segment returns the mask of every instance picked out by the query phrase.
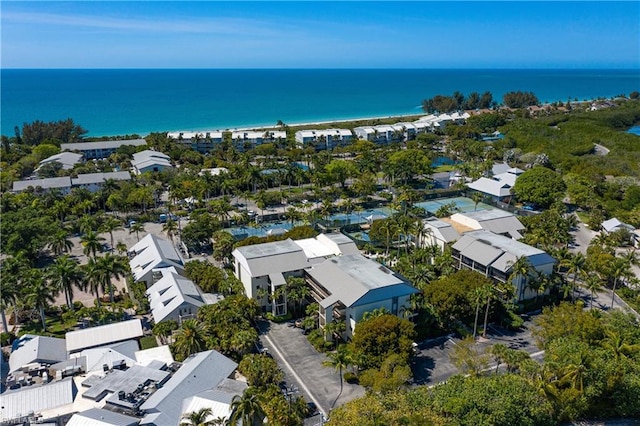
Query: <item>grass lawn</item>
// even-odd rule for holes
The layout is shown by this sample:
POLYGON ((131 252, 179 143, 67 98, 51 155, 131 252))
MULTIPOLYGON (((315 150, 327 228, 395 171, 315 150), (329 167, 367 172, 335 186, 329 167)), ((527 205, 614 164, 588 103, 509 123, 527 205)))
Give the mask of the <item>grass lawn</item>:
POLYGON ((142 350, 153 348, 158 346, 155 336, 143 336, 140 340, 140 345, 142 350))

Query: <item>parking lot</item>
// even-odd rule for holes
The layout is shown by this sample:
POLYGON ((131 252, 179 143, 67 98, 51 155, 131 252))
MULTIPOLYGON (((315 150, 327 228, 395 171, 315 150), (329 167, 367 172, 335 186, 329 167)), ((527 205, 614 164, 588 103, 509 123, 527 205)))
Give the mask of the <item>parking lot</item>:
POLYGON ((259 325, 261 332, 260 338, 263 346, 269 351, 285 373, 286 380, 288 385, 294 385, 298 391, 307 401, 314 402, 322 413, 327 417, 333 408, 364 395, 364 388, 344 382, 342 392, 340 392, 340 380, 339 373, 330 367, 323 367, 321 363, 327 359, 325 355, 316 351, 299 328, 294 327, 292 323, 277 324, 272 322, 262 321, 259 325))

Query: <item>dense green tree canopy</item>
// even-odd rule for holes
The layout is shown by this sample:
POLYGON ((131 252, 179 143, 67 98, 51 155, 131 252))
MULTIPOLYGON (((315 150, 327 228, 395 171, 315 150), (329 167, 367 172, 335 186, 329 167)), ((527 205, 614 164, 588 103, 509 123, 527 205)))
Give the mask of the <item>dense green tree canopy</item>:
POLYGON ((384 314, 359 322, 356 326, 354 336, 350 346, 350 350, 357 365, 362 368, 379 368, 390 354, 396 354, 408 362, 412 352, 412 345, 415 334, 412 323, 391 314, 384 314))
POLYGON ((512 190, 520 201, 533 203, 543 208, 547 208, 556 201, 560 200, 563 196, 566 190, 566 186, 561 175, 548 168, 540 166, 536 166, 519 176, 512 190))

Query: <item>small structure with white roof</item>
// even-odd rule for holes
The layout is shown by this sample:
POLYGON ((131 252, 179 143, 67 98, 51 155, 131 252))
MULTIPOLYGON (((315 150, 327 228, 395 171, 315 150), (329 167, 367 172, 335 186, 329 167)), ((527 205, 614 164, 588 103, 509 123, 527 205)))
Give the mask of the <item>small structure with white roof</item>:
POLYGON ((137 339, 143 336, 142 325, 140 319, 133 319, 126 321, 68 332, 65 334, 67 353, 72 354, 86 349, 93 348, 132 339, 137 339))
POLYGON ((170 157, 164 153, 152 150, 146 150, 133 154, 133 159, 131 162, 134 173, 139 174, 147 172, 159 172, 164 170, 174 168, 170 161, 170 157))
POLYGON ((130 259, 129 263, 135 282, 145 281, 147 288, 163 276, 160 272, 153 270, 169 267, 174 267, 179 274, 184 274, 184 260, 175 248, 170 242, 159 237, 153 234, 148 234, 127 251, 130 259))

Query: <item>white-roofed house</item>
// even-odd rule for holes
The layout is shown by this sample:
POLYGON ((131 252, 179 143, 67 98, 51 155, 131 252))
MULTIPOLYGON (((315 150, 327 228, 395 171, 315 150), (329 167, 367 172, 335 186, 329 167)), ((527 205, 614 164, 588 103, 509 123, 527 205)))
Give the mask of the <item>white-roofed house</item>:
POLYGON ((323 327, 333 321, 345 321, 346 325, 345 337, 352 337, 357 323, 363 318, 365 313, 378 309, 384 308, 393 315, 402 316, 410 306, 409 299, 411 295, 419 292, 405 278, 375 261, 358 254, 352 254, 330 258, 305 271, 305 279, 311 290, 311 295, 319 305, 319 326, 323 327))
POLYGON ((187 358, 171 378, 160 388, 155 391, 139 408, 145 413, 140 425, 173 426, 179 424, 185 400, 208 390, 214 389, 226 379, 230 378, 238 366, 235 362, 216 351, 211 350, 194 354, 187 358))
POLYGON ((170 157, 163 153, 152 150, 145 150, 134 154, 131 162, 134 173, 139 174, 147 172, 160 172, 160 171, 173 168, 173 166, 170 161, 170 157))
POLYGON ((131 140, 113 140, 90 142, 71 143, 61 144, 60 148, 63 151, 76 151, 83 154, 85 160, 106 158, 117 151, 117 149, 123 146, 143 146, 147 144, 144 139, 133 139, 131 140))
POLYGON ((341 233, 321 234, 314 238, 293 241, 291 239, 236 248, 233 253, 236 277, 243 283, 247 297, 255 298, 264 311, 269 311, 276 315, 284 315, 287 311, 287 303, 286 294, 274 299, 270 303, 268 295, 274 295, 278 287, 286 284, 286 277, 291 276, 303 277, 303 270, 330 257, 348 254, 360 253, 353 241, 341 233))
POLYGON ((91 408, 91 409, 74 414, 70 419, 66 426, 134 426, 138 424, 139 420, 138 418, 118 413, 113 411, 97 408, 91 408))
POLYGON ((418 246, 423 247, 436 245, 442 252, 446 245, 458 240, 461 236, 455 228, 451 224, 437 218, 433 217, 422 220, 423 227, 423 231, 419 237, 418 246))
POLYGON ((153 270, 170 267, 174 267, 177 272, 182 275, 184 272, 184 261, 172 243, 157 236, 152 234, 148 234, 127 251, 130 259, 129 263, 135 282, 143 281, 147 284, 147 288, 163 276, 161 272, 153 270))
POLYGON ((82 163, 83 156, 81 153, 61 152, 40 161, 38 168, 34 171, 38 172, 38 169, 46 164, 56 162, 61 164, 63 170, 72 170, 76 164, 82 163))
POLYGON ((191 413, 196 412, 207 408, 211 409, 211 415, 205 420, 212 421, 219 419, 223 419, 228 420, 232 412, 231 407, 232 400, 236 396, 241 396, 247 388, 247 384, 241 381, 228 379, 224 379, 213 389, 204 391, 184 400, 182 408, 182 416, 187 416, 191 413))
POLYGON ((62 407, 68 407, 67 413, 72 413, 72 404, 79 391, 71 377, 62 380, 56 381, 39 386, 39 385, 26 386, 16 390, 9 390, 1 394, 0 415, 3 425, 22 424, 28 424, 35 423, 38 418, 49 418, 46 412, 52 410, 62 407), (31 422, 25 423, 31 418, 31 422))
POLYGON ((72 354, 81 351, 85 349, 94 348, 133 339, 137 339, 143 336, 142 325, 140 319, 133 319, 131 320, 115 323, 89 328, 68 332, 65 335, 67 353, 72 354))
POLYGON ((26 190, 32 187, 36 194, 48 192, 52 190, 59 192, 62 195, 67 195, 71 192, 72 184, 71 179, 68 175, 63 177, 59 177, 18 181, 13 182, 13 186, 12 190, 15 194, 26 190))
POLYGON ((190 280, 178 274, 174 267, 157 269, 163 275, 159 280, 152 285, 146 292, 149 302, 151 311, 156 324, 167 320, 175 320, 179 325, 184 319, 193 318, 201 306, 207 304, 200 289, 190 280))
POLYGON ((12 349, 9 360, 9 372, 14 372, 34 363, 47 364, 53 364, 67 359, 66 345, 66 341, 63 339, 27 334, 25 334, 14 341, 12 345, 12 349))
POLYGON ((456 213, 449 217, 450 221, 460 224, 473 230, 479 230, 483 229, 497 234, 502 235, 518 240, 523 238, 519 231, 526 229, 516 216, 511 213, 498 209, 485 210, 462 213, 456 213))
POLYGON ((481 193, 486 197, 493 199, 494 201, 505 202, 511 195, 511 190, 512 186, 508 183, 484 177, 482 177, 477 180, 467 184, 468 188, 481 193))
MULTIPOLYGON (((474 270, 492 279, 505 283, 509 281, 513 265, 522 257, 526 258, 534 271, 547 275, 551 275, 557 261, 544 251, 507 237, 484 230, 466 232, 452 247, 452 254, 458 269, 466 268, 474 270)), ((537 294, 527 286, 531 276, 518 275, 513 280, 515 298, 519 301, 534 298, 537 294)))
POLYGON ((631 233, 636 229, 633 226, 625 223, 616 218, 612 218, 602 222, 601 226, 604 232, 610 234, 622 230, 626 230, 631 233))
POLYGON ((127 181, 131 180, 131 175, 129 171, 121 171, 117 172, 94 173, 86 174, 80 174, 75 178, 70 179, 73 187, 78 187, 86 189, 90 192, 95 192, 99 191, 107 180, 120 181, 127 181))

